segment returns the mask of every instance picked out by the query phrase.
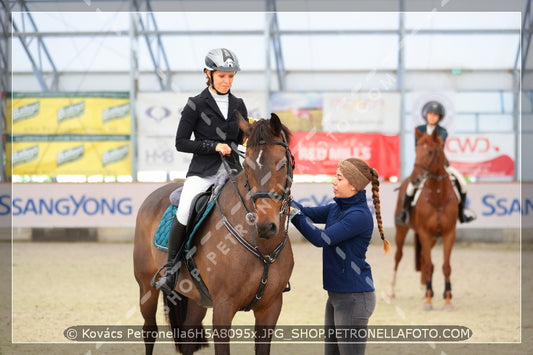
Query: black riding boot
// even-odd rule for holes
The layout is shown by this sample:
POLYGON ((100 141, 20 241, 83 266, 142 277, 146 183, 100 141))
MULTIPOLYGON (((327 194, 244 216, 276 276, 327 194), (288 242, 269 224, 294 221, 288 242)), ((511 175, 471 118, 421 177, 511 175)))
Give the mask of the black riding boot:
POLYGON ((459 221, 462 223, 468 223, 474 220, 475 218, 474 216, 468 215, 468 216, 464 214, 466 198, 466 193, 460 193, 459 210, 459 221))
POLYGON ((168 263, 164 275, 157 280, 153 286, 167 294, 171 294, 175 287, 180 266, 180 261, 183 255, 185 243, 186 226, 178 222, 176 216, 174 216, 169 232, 168 249, 168 263))
POLYGON ((402 210, 398 216, 396 216, 396 224, 404 226, 408 225, 409 219, 409 209, 411 204, 413 200, 413 196, 409 196, 408 194, 405 194, 402 210))

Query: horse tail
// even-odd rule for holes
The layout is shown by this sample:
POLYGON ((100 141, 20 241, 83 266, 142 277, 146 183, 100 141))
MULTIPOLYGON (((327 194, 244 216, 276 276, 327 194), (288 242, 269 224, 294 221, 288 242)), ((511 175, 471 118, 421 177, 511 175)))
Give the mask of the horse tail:
POLYGON ((167 319, 173 335, 176 351, 182 353, 193 353, 208 345, 204 330, 202 325, 198 326, 184 326, 187 314, 189 298, 175 292, 173 294, 163 297, 165 306, 168 311, 167 314, 167 319), (192 338, 189 335, 194 334, 192 338), (187 342, 187 344, 183 344, 183 342, 187 342), (184 347, 188 347, 185 351, 184 347), (191 332, 188 330, 194 330, 191 332))
POLYGON ((176 351, 182 353, 181 344, 181 340, 179 336, 180 332, 183 328, 187 312, 188 303, 188 299, 181 295, 174 292, 172 296, 166 294, 163 298, 164 300, 165 309, 169 311, 166 312, 168 322, 171 328, 174 340, 176 351))
POLYGON ((415 251, 415 270, 417 271, 421 271, 421 244, 420 239, 418 233, 415 233, 414 235, 415 251))

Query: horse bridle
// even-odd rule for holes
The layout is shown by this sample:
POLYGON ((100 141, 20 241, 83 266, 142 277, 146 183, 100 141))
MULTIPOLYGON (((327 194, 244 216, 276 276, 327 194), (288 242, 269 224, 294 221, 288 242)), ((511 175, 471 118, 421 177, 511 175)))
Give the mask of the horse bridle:
MULTIPOLYGON (((280 210, 280 215, 287 214, 290 206, 290 187, 292 183, 293 173, 295 165, 295 160, 293 155, 290 150, 283 132, 281 134, 283 141, 276 140, 272 143, 282 146, 285 150, 287 161, 287 174, 284 188, 283 189, 283 193, 268 191, 259 191, 253 192, 250 186, 247 172, 245 168, 246 183, 245 184, 248 190, 248 194, 252 202, 255 211, 257 211, 257 207, 255 205, 255 201, 260 198, 270 198, 278 201, 282 201, 282 206, 280 210)), ((266 141, 261 141, 259 145, 266 145, 266 141)), ((248 214, 246 218, 252 218, 248 214)))
MULTIPOLYGON (((270 264, 274 263, 284 247, 288 237, 289 218, 286 218, 286 225, 284 237, 278 246, 269 254, 265 254, 259 249, 255 235, 254 230, 257 212, 255 201, 260 198, 271 198, 275 200, 282 200, 282 205, 280 211, 280 215, 285 214, 288 216, 291 200, 290 191, 295 163, 294 157, 289 148, 285 135, 281 131, 282 141, 275 140, 273 144, 282 145, 285 149, 287 160, 287 171, 286 184, 283 193, 264 191, 252 192, 246 170, 244 169, 246 180, 245 184, 254 209, 255 213, 251 212, 246 205, 235 180, 231 175, 229 165, 224 156, 221 154, 222 160, 229 177, 246 212, 246 219, 250 227, 253 243, 248 242, 234 226, 229 221, 225 216, 217 200, 216 204, 224 224, 228 230, 237 240, 243 246, 262 261, 263 265, 263 273, 255 297, 247 306, 241 309, 249 312, 262 297, 268 278, 268 272, 270 264)), ((241 157, 245 158, 245 154, 232 147, 241 157)), ((261 141, 259 145, 266 145, 266 141, 261 141)))
POLYGON ((436 148, 435 153, 432 158, 427 167, 425 167, 420 164, 415 163, 414 166, 420 168, 426 172, 426 177, 439 180, 446 178, 449 174, 439 175, 430 174, 431 169, 436 160, 437 156, 439 152, 440 148, 439 144, 438 143, 436 148))

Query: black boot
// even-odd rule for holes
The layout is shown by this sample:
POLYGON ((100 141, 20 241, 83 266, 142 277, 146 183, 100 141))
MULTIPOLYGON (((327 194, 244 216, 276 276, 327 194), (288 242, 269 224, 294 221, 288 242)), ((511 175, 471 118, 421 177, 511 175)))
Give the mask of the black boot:
POLYGON ((153 285, 155 288, 160 290, 167 294, 171 294, 175 287, 180 266, 180 261, 183 255, 183 252, 185 248, 186 240, 185 236, 186 226, 178 222, 175 215, 169 231, 168 252, 168 262, 166 266, 165 274, 156 281, 153 285))
POLYGON ((399 225, 404 226, 408 225, 409 221, 409 209, 411 204, 413 200, 413 196, 409 196, 408 194, 405 194, 402 210, 398 216, 396 216, 396 223, 399 225))
POLYGON ((474 220, 476 216, 469 215, 465 215, 464 210, 465 212, 466 193, 460 193, 459 210, 459 221, 462 223, 468 223, 474 220))

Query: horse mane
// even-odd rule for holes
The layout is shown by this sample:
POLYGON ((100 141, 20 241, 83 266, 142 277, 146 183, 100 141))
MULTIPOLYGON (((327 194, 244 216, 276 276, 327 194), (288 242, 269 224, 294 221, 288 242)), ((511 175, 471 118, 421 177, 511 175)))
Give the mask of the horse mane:
MULTIPOLYGON (((252 122, 249 138, 248 136, 247 147, 253 147, 265 144, 269 145, 274 143, 277 139, 277 137, 273 131, 271 127, 271 120, 263 119, 252 122)), ((292 135, 291 131, 284 125, 280 123, 281 125, 281 131, 284 133, 287 145, 290 144, 290 140, 292 135)))

